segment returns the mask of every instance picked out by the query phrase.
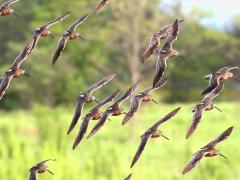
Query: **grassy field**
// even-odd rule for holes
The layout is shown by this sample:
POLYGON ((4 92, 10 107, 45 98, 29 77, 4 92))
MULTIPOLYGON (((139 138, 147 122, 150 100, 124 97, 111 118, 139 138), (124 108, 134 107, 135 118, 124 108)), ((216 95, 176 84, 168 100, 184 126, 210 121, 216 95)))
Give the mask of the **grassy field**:
MULTIPOLYGON (((156 105, 144 106, 136 117, 134 123, 130 123, 123 127, 121 125, 122 117, 116 118, 111 118, 101 132, 91 139, 83 141, 76 150, 72 151, 72 144, 78 129, 79 125, 71 135, 67 136, 66 132, 74 111, 74 107, 61 107, 54 109, 47 108, 40 106, 36 106, 30 111, 0 112, 1 119, 0 122, 0 180, 26 180, 28 177, 28 170, 31 166, 40 161, 49 158, 56 158, 57 161, 48 163, 48 167, 56 174, 53 176, 47 173, 39 175, 39 179, 44 180, 74 180, 78 179, 89 180, 122 180, 131 172, 133 173, 132 180, 157 180, 161 179, 168 180, 215 180, 223 180, 240 179, 240 168, 239 164, 240 154, 240 128, 239 124, 240 118, 239 114, 240 108, 239 103, 219 103, 218 106, 222 109, 222 113, 215 110, 211 112, 206 112, 199 127, 193 137, 186 141, 185 136, 186 130, 191 120, 192 116, 191 110, 192 104, 179 105, 179 104, 168 105, 162 104, 156 105), (206 158, 202 161, 198 167, 188 174, 184 176, 181 175, 182 170, 191 157, 194 152, 214 138, 230 126, 234 126, 234 130, 229 139, 218 145, 218 149, 230 159, 226 160, 220 157, 206 158), (141 134, 152 124, 170 111, 182 105, 181 111, 175 118, 161 126, 161 130, 170 138, 170 141, 160 138, 150 140, 140 159, 131 171, 130 164, 139 142, 141 134)), ((92 121, 90 128, 96 123, 92 121)))

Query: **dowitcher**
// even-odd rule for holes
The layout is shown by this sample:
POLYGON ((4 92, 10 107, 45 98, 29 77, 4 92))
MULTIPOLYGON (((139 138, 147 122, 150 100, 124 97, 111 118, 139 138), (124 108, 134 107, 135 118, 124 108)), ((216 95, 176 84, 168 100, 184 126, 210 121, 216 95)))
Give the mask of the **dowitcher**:
POLYGON ((101 0, 100 3, 99 3, 94 11, 95 14, 100 12, 106 5, 107 7, 107 5, 109 2, 109 0, 101 0))
POLYGON ((0 16, 6 16, 12 14, 18 17, 18 16, 10 6, 11 5, 14 3, 18 2, 20 0, 10 0, 8 1, 7 1, 0 6, 0 16))
POLYGON ((131 169, 133 167, 136 162, 137 162, 145 147, 147 143, 150 138, 155 138, 162 137, 168 140, 169 140, 158 128, 160 125, 173 117, 178 113, 181 108, 181 107, 178 108, 172 111, 164 117, 151 126, 141 137, 141 142, 132 161, 131 165, 131 169))

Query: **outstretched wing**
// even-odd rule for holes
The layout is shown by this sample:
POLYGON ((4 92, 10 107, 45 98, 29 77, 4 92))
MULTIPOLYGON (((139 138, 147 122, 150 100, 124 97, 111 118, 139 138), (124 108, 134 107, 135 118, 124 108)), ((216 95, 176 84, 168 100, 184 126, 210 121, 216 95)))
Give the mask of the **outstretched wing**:
POLYGON ((109 0, 101 0, 99 4, 97 6, 94 12, 95 13, 97 13, 101 11, 109 2, 109 0))
POLYGON ((59 17, 55 18, 55 19, 50 21, 41 27, 40 29, 46 29, 55 24, 67 18, 67 17, 72 13, 68 12, 67 13, 59 17))
POLYGON ((68 40, 69 40, 69 36, 68 36, 65 34, 63 34, 61 38, 60 38, 55 52, 52 59, 52 64, 54 65, 58 59, 59 57, 62 53, 65 47, 68 40))
POLYGON ((0 91, 0 101, 4 95, 5 95, 6 91, 8 88, 12 79, 14 76, 13 74, 6 72, 2 79, 1 78, 0 91))
POLYGON ((156 90, 163 86, 167 83, 167 78, 163 79, 161 79, 152 87, 146 88, 145 91, 144 89, 142 93, 144 94, 148 94, 155 90, 156 90))
POLYGON ((84 103, 84 99, 79 96, 77 102, 77 104, 74 115, 73 117, 69 128, 67 134, 69 134, 73 129, 77 123, 79 118, 81 115, 82 109, 84 105, 85 101, 84 103))
POLYGON ((37 180, 36 173, 35 171, 30 171, 30 173, 29 180, 37 180))
POLYGON ((160 38, 157 34, 153 34, 153 36, 152 34, 149 41, 149 45, 148 47, 144 52, 142 59, 142 63, 146 62, 154 52, 160 44, 160 38))
POLYGON ((133 174, 129 174, 124 180, 130 180, 132 175, 133 174))
POLYGON ((0 7, 0 9, 4 7, 10 6, 10 5, 19 1, 20 0, 11 0, 4 2, 0 7))
POLYGON ((43 166, 46 162, 51 161, 56 161, 56 159, 46 159, 48 160, 44 160, 36 164, 36 166, 43 166))
POLYGON ((219 143, 224 140, 228 138, 232 132, 233 128, 234 127, 230 127, 217 137, 217 138, 210 142, 201 149, 207 149, 205 148, 212 149, 219 143))
POLYGON ((88 16, 88 15, 88 14, 81 17, 76 21, 69 27, 68 32, 75 32, 78 26, 86 20, 88 16))

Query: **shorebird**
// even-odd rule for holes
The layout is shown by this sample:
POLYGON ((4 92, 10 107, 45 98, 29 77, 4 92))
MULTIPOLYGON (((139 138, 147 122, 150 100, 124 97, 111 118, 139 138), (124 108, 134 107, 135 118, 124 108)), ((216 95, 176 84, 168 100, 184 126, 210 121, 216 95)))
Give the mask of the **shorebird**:
POLYGON ((186 139, 190 137, 196 129, 198 125, 199 124, 202 117, 202 113, 205 111, 207 111, 211 110, 215 108, 221 111, 221 110, 216 107, 217 106, 212 103, 213 99, 220 94, 224 87, 224 83, 222 81, 218 86, 207 95, 206 95, 200 103, 196 105, 194 109, 193 110, 194 114, 192 122, 187 132, 186 139))
POLYGON ((99 13, 106 5, 107 7, 107 5, 109 2, 109 0, 101 0, 100 3, 99 3, 94 11, 94 14, 99 13))
POLYGON ((73 129, 77 123, 79 118, 81 115, 82 109, 85 103, 90 103, 94 101, 98 103, 94 96, 92 94, 93 92, 107 84, 110 81, 114 78, 115 78, 116 74, 111 74, 105 77, 97 83, 93 85, 88 89, 84 92, 81 92, 77 99, 77 103, 76 108, 73 119, 72 120, 69 128, 67 134, 69 134, 73 129))
POLYGON ((30 174, 29 180, 37 180, 37 173, 43 173, 47 171, 48 172, 52 174, 53 176, 54 174, 54 173, 50 171, 46 165, 44 164, 49 161, 54 161, 57 159, 47 159, 49 160, 45 160, 39 163, 34 166, 29 170, 30 174))
POLYGON ((200 161, 203 157, 211 157, 218 156, 218 155, 223 157, 227 159, 224 155, 222 155, 220 151, 217 149, 215 149, 215 146, 220 142, 228 138, 232 132, 233 128, 234 127, 230 127, 217 137, 217 138, 210 142, 205 146, 201 148, 202 149, 198 151, 194 154, 193 154, 191 162, 187 164, 187 165, 184 169, 182 173, 185 174, 187 173, 195 167, 200 161))
POLYGON ((10 0, 8 1, 7 1, 0 6, 0 16, 6 16, 12 14, 18 17, 19 17, 10 6, 11 5, 14 3, 18 2, 20 0, 10 0))
POLYGON ((158 55, 157 61, 156 64, 156 70, 153 82, 153 88, 154 86, 164 74, 165 71, 167 67, 167 59, 173 57, 175 57, 179 55, 179 52, 175 50, 173 50, 172 46, 174 41, 177 40, 179 32, 179 22, 180 21, 176 20, 175 21, 172 28, 173 30, 166 39, 164 44, 162 48, 163 49, 157 49, 156 51, 158 55))
POLYGON ((104 107, 104 106, 112 101, 118 96, 119 92, 119 90, 114 92, 110 96, 106 98, 95 106, 93 109, 91 109, 89 113, 85 115, 82 122, 77 136, 75 140, 73 145, 73 149, 75 149, 78 144, 80 143, 86 132, 89 124, 90 120, 99 120, 102 116, 102 112, 101 114, 100 109, 104 107))
POLYGON ((144 149, 147 143, 150 138, 155 138, 162 137, 168 140, 169 140, 158 128, 160 125, 173 117, 178 113, 181 108, 181 107, 178 108, 172 111, 164 117, 151 126, 141 137, 141 142, 136 152, 131 164, 131 168, 133 167, 138 160, 144 149))
POLYGON ((62 16, 55 18, 57 19, 52 20, 40 27, 34 30, 32 34, 32 38, 34 39, 34 43, 32 48, 33 50, 36 46, 40 37, 45 37, 50 35, 50 36, 54 38, 54 37, 50 30, 49 31, 49 27, 59 22, 60 22, 65 19, 70 15, 70 12, 68 12, 62 16))
POLYGON ((142 91, 142 92, 135 95, 131 97, 130 102, 131 103, 129 109, 129 110, 126 114, 122 122, 122 125, 125 125, 135 114, 139 109, 142 101, 145 102, 152 101, 156 103, 157 105, 157 103, 150 94, 153 91, 157 89, 158 89, 163 86, 167 83, 167 79, 162 79, 164 80, 159 80, 159 82, 154 86, 156 87, 150 87, 142 91))
MULTIPOLYGON (((171 24, 170 24, 160 29, 160 31, 151 35, 150 37, 149 44, 147 48, 144 52, 142 59, 142 63, 146 62, 159 46, 160 45, 160 41, 161 39, 165 39, 174 31, 173 28, 174 30, 173 26, 174 28, 174 23, 173 23, 171 24)), ((184 22, 182 21, 184 20, 180 20, 180 21, 177 22, 179 23, 184 22)))
POLYGON ((78 32, 76 32, 77 27, 87 19, 88 15, 85 15, 81 17, 71 25, 67 31, 63 33, 63 34, 59 40, 58 45, 57 43, 57 47, 52 59, 52 64, 55 64, 59 57, 62 53, 65 47, 67 42, 69 41, 67 40, 74 40, 78 38, 82 39, 83 41, 83 39, 78 32))
POLYGON ((132 175, 133 174, 129 174, 124 180, 130 180, 132 175))
POLYGON ((220 80, 228 80, 230 78, 234 78, 234 74, 230 71, 240 68, 238 67, 225 67, 213 73, 206 76, 205 75, 205 79, 209 79, 209 84, 207 88, 203 91, 201 95, 204 95, 210 92, 219 84, 220 80))
POLYGON ((124 101, 132 95, 137 88, 139 84, 139 82, 137 82, 131 87, 121 96, 104 112, 102 116, 98 122, 91 131, 87 138, 89 138, 95 134, 96 132, 100 130, 105 123, 109 117, 110 116, 118 116, 122 114, 126 114, 122 108, 120 107, 122 102, 124 101))
POLYGON ((13 78, 18 78, 24 75, 26 76, 30 76, 25 70, 21 69, 20 70, 20 65, 25 61, 29 54, 31 50, 33 43, 33 41, 29 41, 22 51, 20 53, 15 59, 12 65, 11 66, 0 79, 0 101, 5 94, 8 87, 9 87, 10 83, 13 78))

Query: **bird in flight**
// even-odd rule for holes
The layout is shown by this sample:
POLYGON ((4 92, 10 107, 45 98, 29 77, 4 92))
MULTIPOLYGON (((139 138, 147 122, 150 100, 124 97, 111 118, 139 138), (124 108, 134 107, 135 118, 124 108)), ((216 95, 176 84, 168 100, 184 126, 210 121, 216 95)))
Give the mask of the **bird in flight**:
POLYGON ((159 80, 159 82, 154 86, 156 87, 150 87, 145 89, 141 92, 137 94, 132 96, 130 100, 130 105, 129 110, 126 114, 122 122, 122 125, 125 125, 135 114, 139 109, 142 101, 145 102, 152 101, 156 103, 157 105, 157 103, 150 94, 153 91, 158 89, 163 86, 167 83, 167 79, 162 79, 164 80, 159 80))
POLYGON ((191 125, 189 127, 187 132, 186 139, 190 137, 194 132, 199 124, 202 117, 202 113, 205 111, 207 111, 211 110, 215 108, 221 111, 221 110, 216 107, 217 106, 212 103, 213 99, 220 94, 224 87, 224 83, 222 81, 217 87, 204 97, 202 101, 198 104, 197 104, 193 110, 194 114, 191 125))
POLYGON ((217 138, 210 142, 194 154, 193 154, 191 162, 188 163, 184 169, 182 173, 185 174, 192 170, 200 161, 203 157, 210 157, 217 156, 221 156, 225 158, 227 158, 217 149, 215 149, 215 146, 222 141, 228 138, 232 132, 233 128, 234 127, 230 127, 217 137, 217 138))
POLYGON ((108 5, 110 1, 108 0, 101 0, 97 6, 94 11, 94 14, 99 13, 102 9, 108 5))
POLYGON ((129 174, 124 180, 130 180, 132 175, 133 174, 129 174))
POLYGON ((54 161, 57 159, 47 159, 49 160, 45 160, 40 162, 34 166, 29 170, 30 174, 29 180, 37 180, 37 173, 45 173, 46 171, 53 175, 54 175, 54 173, 50 171, 46 165, 44 164, 49 161, 54 161))
POLYGON ((81 24, 87 19, 88 15, 85 15, 81 17, 71 25, 67 31, 63 33, 63 34, 59 40, 57 46, 57 47, 52 59, 52 64, 54 65, 58 59, 59 57, 62 53, 65 47, 67 42, 69 41, 67 40, 74 40, 78 38, 82 39, 83 41, 83 39, 78 32, 76 32, 77 27, 81 24))
POLYGON ((155 138, 162 137, 168 140, 169 140, 158 128, 160 125, 168 120, 169 120, 177 114, 181 108, 181 107, 178 108, 172 111, 164 117, 151 126, 141 137, 141 141, 139 146, 136 152, 131 164, 131 168, 133 167, 138 160, 142 153, 147 143, 150 138, 155 138))
POLYGON ((12 14, 16 16, 17 17, 19 17, 10 6, 11 5, 14 3, 18 2, 20 0, 9 0, 0 5, 0 16, 6 16, 12 14))
POLYGON ((78 134, 75 140, 73 145, 73 149, 75 149, 78 144, 80 143, 86 132, 89 124, 90 120, 99 120, 101 118, 102 114, 100 111, 100 109, 104 107, 106 105, 112 101, 118 96, 119 92, 120 91, 114 91, 110 96, 106 98, 102 101, 97 104, 89 113, 85 115, 81 124, 80 127, 78 134))
POLYGON ((85 103, 90 103, 94 101, 98 103, 95 97, 95 96, 92 95, 93 92, 102 87, 112 80, 114 77, 115 79, 116 74, 111 74, 105 77, 101 80, 100 81, 93 85, 84 92, 81 92, 77 99, 77 103, 74 115, 73 117, 69 128, 67 134, 69 134, 73 129, 77 123, 79 118, 81 115, 83 107, 85 103))
POLYGON ((102 116, 98 122, 91 131, 87 138, 89 138, 95 134, 95 133, 101 129, 109 117, 110 116, 118 116, 122 114, 126 114, 122 108, 120 107, 123 102, 132 95, 137 88, 139 84, 139 82, 137 82, 131 87, 121 96, 104 112, 102 116))

